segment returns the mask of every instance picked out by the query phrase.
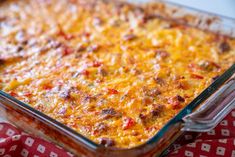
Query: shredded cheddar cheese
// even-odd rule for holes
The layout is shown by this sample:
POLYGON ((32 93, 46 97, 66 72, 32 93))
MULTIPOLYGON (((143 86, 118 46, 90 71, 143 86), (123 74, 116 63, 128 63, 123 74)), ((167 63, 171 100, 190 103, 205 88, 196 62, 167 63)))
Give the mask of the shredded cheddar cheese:
POLYGON ((26 0, 22 1, 10 0, 0 3, 0 89, 75 130, 83 135, 100 144, 122 148, 130 148, 144 143, 154 135, 174 116, 235 62, 235 40, 230 38, 175 23, 150 15, 151 11, 142 6, 142 8, 129 4, 103 1, 63 0, 26 0))

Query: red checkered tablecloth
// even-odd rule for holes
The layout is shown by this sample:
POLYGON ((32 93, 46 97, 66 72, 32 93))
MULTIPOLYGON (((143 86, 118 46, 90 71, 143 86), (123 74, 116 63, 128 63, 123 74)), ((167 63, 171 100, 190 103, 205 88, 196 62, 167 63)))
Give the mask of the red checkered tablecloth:
POLYGON ((173 146, 174 147, 169 150, 170 152, 169 157, 185 157, 183 156, 192 157, 217 157, 221 156, 228 157, 235 157, 235 109, 221 121, 217 127, 209 132, 205 133, 187 133, 181 138, 177 140, 173 146))
POLYGON ((2 122, 4 123, 0 123, 0 157, 72 157, 73 155, 62 148, 40 138, 29 135, 19 130, 19 129, 8 123, 2 122))
MULTIPOLYGON (((231 157, 235 157, 235 110, 233 110, 217 127, 209 132, 200 134, 196 133, 189 133, 185 134, 182 138, 177 140, 173 146, 169 151, 169 157, 181 157, 185 156, 192 157, 213 157, 220 156, 231 157)), ((71 153, 67 152, 62 148, 40 138, 29 135, 21 131, 12 125, 8 123, 2 122, 0 125, 0 157, 69 157, 73 156, 71 153)))

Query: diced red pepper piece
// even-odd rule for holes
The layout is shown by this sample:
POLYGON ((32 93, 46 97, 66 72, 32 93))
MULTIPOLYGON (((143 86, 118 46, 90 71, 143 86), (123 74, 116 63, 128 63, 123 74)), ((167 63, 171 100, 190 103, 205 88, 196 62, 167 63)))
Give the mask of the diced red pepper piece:
POLYGON ((72 49, 66 46, 65 46, 62 52, 62 55, 65 56, 66 56, 72 53, 74 51, 72 49))
POLYGON ((158 128, 154 126, 149 126, 151 127, 146 127, 145 130, 149 132, 153 131, 154 130, 158 129, 158 128))
POLYGON ((210 63, 218 69, 222 68, 221 67, 220 65, 214 62, 212 62, 210 63))
POLYGON ((71 34, 67 34, 63 31, 61 29, 58 33, 59 36, 61 36, 66 40, 70 40, 74 38, 75 38, 75 36, 71 34))
POLYGON ((51 90, 53 87, 49 84, 45 84, 43 87, 44 90, 51 90))
POLYGON ((27 97, 33 96, 32 95, 32 93, 28 92, 25 92, 23 95, 27 97))
POLYGON ((94 61, 92 65, 94 66, 92 67, 99 67, 103 64, 102 63, 98 61, 94 61))
POLYGON ((182 108, 181 107, 181 103, 185 101, 186 100, 182 97, 178 95, 174 97, 170 97, 172 98, 168 99, 168 103, 172 105, 172 107, 174 110, 182 108))
POLYGON ((129 117, 125 117, 123 121, 123 129, 125 130, 130 128, 135 125, 136 122, 134 121, 135 120, 129 117))
POLYGON ((118 94, 119 92, 117 90, 113 89, 108 89, 108 94, 118 94))
POLYGON ((191 74, 191 77, 197 79, 203 79, 204 77, 200 75, 196 74, 191 74))
POLYGON ((9 94, 14 97, 18 96, 18 94, 12 91, 11 90, 9 94))
POLYGON ((79 73, 86 76, 87 76, 91 73, 88 72, 90 71, 84 70, 79 73))
POLYGON ((173 102, 172 107, 174 110, 182 108, 181 107, 180 102, 178 101, 174 101, 174 104, 173 102))

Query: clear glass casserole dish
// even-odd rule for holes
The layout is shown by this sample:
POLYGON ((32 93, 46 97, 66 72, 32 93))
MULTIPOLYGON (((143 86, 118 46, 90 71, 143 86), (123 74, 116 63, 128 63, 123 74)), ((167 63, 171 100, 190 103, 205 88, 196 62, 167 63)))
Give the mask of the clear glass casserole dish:
MULTIPOLYGON (((234 79, 235 65, 234 65, 229 69, 195 99, 164 126, 158 133, 145 143, 136 147, 128 149, 108 148, 95 143, 64 125, 36 110, 24 103, 19 101, 0 90, 0 103, 1 115, 14 124, 23 129, 36 135, 44 137, 57 143, 75 154, 82 156, 152 156, 156 156, 162 154, 165 149, 178 137, 183 134, 184 131, 207 131, 216 126, 216 124, 234 107, 234 79)), ((235 20, 215 15, 211 15, 207 13, 201 13, 200 11, 168 3, 156 1, 161 9, 157 10, 155 14, 160 18, 163 18, 169 20, 173 20, 179 23, 196 27, 210 31, 227 35, 230 37, 235 37, 234 32, 235 28, 234 24, 235 20)))

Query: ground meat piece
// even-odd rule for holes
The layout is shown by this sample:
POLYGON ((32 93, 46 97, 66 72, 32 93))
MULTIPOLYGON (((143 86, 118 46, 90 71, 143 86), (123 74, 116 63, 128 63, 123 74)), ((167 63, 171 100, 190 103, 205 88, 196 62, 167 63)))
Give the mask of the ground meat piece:
POLYGON ((138 75, 142 73, 142 71, 136 68, 132 68, 130 71, 130 73, 134 75, 138 75))
POLYGON ((93 45, 92 45, 88 47, 87 46, 87 51, 90 52, 94 52, 98 51, 99 47, 99 45, 95 44, 93 45))
POLYGON ((182 96, 178 95, 175 96, 168 99, 168 103, 171 104, 173 109, 180 109, 181 105, 181 103, 185 102, 185 100, 182 96))
POLYGON ((140 113, 139 115, 139 119, 140 118, 142 122, 144 122, 147 116, 142 113, 140 113))
POLYGON ((146 96, 155 97, 161 94, 161 91, 156 88, 151 89, 143 88, 143 91, 146 96))
POLYGON ((101 18, 97 17, 96 16, 93 20, 93 25, 96 26, 101 26, 103 22, 101 18))
POLYGON ((23 46, 19 45, 16 50, 17 53, 23 50, 24 49, 23 46))
POLYGON ((139 117, 141 121, 143 124, 144 125, 146 125, 150 122, 154 120, 159 117, 164 109, 164 106, 160 104, 152 104, 152 110, 151 108, 150 112, 144 113, 145 112, 141 113, 140 113, 139 117))
POLYGON ((5 60, 0 58, 0 65, 3 65, 5 62, 5 60))
POLYGON ((231 48, 228 42, 226 41, 222 41, 224 42, 220 43, 219 48, 220 51, 218 52, 222 54, 223 53, 230 51, 231 48))
POLYGON ((98 99, 94 96, 87 95, 89 96, 85 96, 83 100, 83 103, 90 103, 95 101, 96 100, 98 99))
POLYGON ((71 98, 70 95, 71 97, 71 93, 75 93, 78 92, 77 88, 75 87, 65 87, 61 89, 59 95, 61 98, 67 99, 71 98))
POLYGON ((107 69, 106 71, 103 67, 99 67, 101 68, 98 68, 98 74, 99 74, 104 77, 108 75, 107 69))
POLYGON ((130 41, 135 39, 137 37, 133 34, 127 34, 125 35, 121 38, 125 41, 130 41))
POLYGON ((152 117, 159 116, 162 111, 163 111, 164 107, 165 106, 158 104, 160 105, 154 105, 154 107, 151 111, 151 113, 152 117))
POLYGON ((59 97, 66 99, 70 98, 70 90, 68 89, 64 89, 59 93, 59 97))
POLYGON ((107 108, 109 109, 103 109, 101 113, 102 114, 104 119, 106 119, 116 117, 121 117, 121 114, 116 111, 112 108, 107 108))
POLYGON ((99 143, 102 145, 104 145, 106 147, 111 147, 115 145, 115 141, 113 139, 102 137, 104 138, 101 138, 99 143))
POLYGON ((48 39, 47 43, 45 48, 49 49, 53 49, 51 48, 56 49, 62 46, 62 43, 53 39, 48 39))
POLYGON ((153 98, 149 97, 150 96, 146 96, 142 99, 143 105, 149 105, 153 103, 153 98))
POLYGON ((150 116, 152 115, 148 114, 140 113, 139 116, 140 119, 142 124, 145 126, 151 121, 151 120, 150 116))
POLYGON ((155 53, 157 59, 163 59, 167 58, 170 54, 167 52, 163 50, 156 50, 155 53))
POLYGON ((39 111, 44 112, 46 109, 46 105, 42 104, 43 103, 39 103, 35 105, 34 108, 39 111))
POLYGON ((186 90, 190 88, 190 86, 187 80, 182 79, 180 80, 176 80, 175 82, 176 88, 177 88, 181 89, 186 90))
POLYGON ((164 86, 165 82, 162 78, 158 77, 154 77, 154 81, 158 84, 162 86, 163 84, 164 86))
POLYGON ((110 109, 104 109, 102 110, 102 114, 106 114, 107 116, 107 114, 111 115, 115 115, 116 113, 116 111, 112 108, 108 108, 110 109))
POLYGON ((79 43, 76 47, 76 52, 81 52, 86 50, 86 46, 83 44, 79 43))
POLYGON ((6 20, 7 20, 7 16, 0 16, 0 22, 2 22, 6 20))
POLYGON ((218 74, 217 76, 213 77, 212 80, 213 81, 214 81, 220 77, 218 74))
POLYGON ((185 101, 185 99, 179 95, 177 95, 176 98, 178 101, 183 102, 185 101))
POLYGON ((97 123, 94 127, 94 132, 92 133, 96 134, 100 134, 106 132, 108 128, 107 124, 106 124, 102 122, 101 123, 97 123))
POLYGON ((153 14, 148 14, 147 16, 147 14, 143 16, 142 21, 143 23, 147 23, 149 21, 157 18, 157 15, 153 14))

